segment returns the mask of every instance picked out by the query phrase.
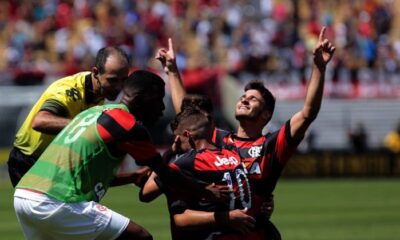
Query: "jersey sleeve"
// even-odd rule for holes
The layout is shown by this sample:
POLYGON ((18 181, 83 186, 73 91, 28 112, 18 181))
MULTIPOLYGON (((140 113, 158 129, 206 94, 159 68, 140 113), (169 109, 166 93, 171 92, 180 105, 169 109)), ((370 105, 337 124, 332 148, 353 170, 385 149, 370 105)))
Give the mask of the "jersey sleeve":
POLYGON ((219 128, 214 128, 212 139, 212 141, 216 146, 221 147, 226 147, 224 146, 228 145, 227 140, 230 134, 230 132, 219 128))
POLYGON ((190 150, 190 151, 178 156, 169 162, 169 167, 175 171, 179 171, 180 172, 186 176, 193 177, 194 169, 194 164, 196 157, 196 151, 194 150, 190 150))
POLYGON ((135 117, 127 111, 117 108, 105 111, 98 119, 97 128, 101 137, 106 144, 121 153, 127 153, 133 157, 138 165, 151 165, 155 161, 161 161, 161 157, 151 139, 147 130, 143 125, 136 121, 135 117))
POLYGON ((173 196, 169 196, 168 202, 168 206, 169 210, 171 216, 176 214, 180 214, 184 212, 185 210, 190 208, 189 203, 181 199, 177 198, 173 196))
POLYGON ((281 166, 285 166, 288 161, 292 155, 293 155, 302 139, 295 139, 291 137, 290 130, 290 120, 288 120, 278 131, 276 139, 276 143, 274 151, 275 156, 281 166))
MULTIPOLYGON (((167 194, 169 190, 167 186, 163 183, 162 179, 157 175, 154 179, 154 180, 156 184, 161 190, 163 193, 167 194)), ((173 155, 170 159, 165 159, 169 162, 168 167, 172 168, 171 167, 171 162, 173 162, 177 157, 177 155, 173 155)), ((180 170, 176 168, 173 170, 175 170, 179 171, 180 170)), ((165 157, 164 155, 163 157, 165 157)), ((176 167, 175 165, 174 167, 176 167)))
POLYGON ((46 99, 44 104, 42 105, 41 110, 46 110, 51 112, 52 108, 55 106, 63 111, 62 113, 67 117, 73 117, 79 113, 82 109, 83 101, 84 101, 83 97, 83 93, 77 88, 71 86, 63 85, 55 85, 49 87, 46 91, 46 99))
MULTIPOLYGON (((194 184, 198 184, 203 186, 208 184, 202 181, 197 178, 196 173, 194 169, 194 164, 196 157, 196 150, 192 150, 188 152, 181 155, 175 155, 171 160, 168 165, 169 169, 170 169, 178 174, 183 175, 186 181, 190 181, 194 183, 194 184)), ((180 196, 180 199, 187 199, 188 195, 181 191, 182 186, 177 186, 169 184, 165 184, 161 178, 158 175, 155 179, 155 181, 158 186, 164 193, 168 193, 176 196, 180 196)))
POLYGON ((46 111, 58 116, 64 117, 68 117, 69 113, 68 114, 68 109, 64 105, 57 101, 51 100, 46 100, 43 104, 39 111, 46 111))

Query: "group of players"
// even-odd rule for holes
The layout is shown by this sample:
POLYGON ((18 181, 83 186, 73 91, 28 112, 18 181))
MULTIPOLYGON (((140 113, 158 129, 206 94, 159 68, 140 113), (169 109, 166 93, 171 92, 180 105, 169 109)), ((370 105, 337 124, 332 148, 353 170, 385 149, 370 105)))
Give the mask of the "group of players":
POLYGON ((152 239, 152 235, 138 224, 98 203, 110 186, 134 183, 141 187, 140 200, 151 201, 163 192, 167 197, 171 223, 172 239, 280 239, 280 234, 269 220, 273 205, 272 194, 282 170, 302 139, 306 131, 319 112, 323 95, 325 69, 336 48, 324 37, 326 28, 322 28, 313 55, 313 68, 303 108, 292 116, 278 131, 264 135, 261 131, 271 118, 275 107, 275 98, 261 82, 254 81, 247 84, 234 112, 240 127, 233 133, 216 128, 212 116, 212 103, 205 97, 186 95, 175 60, 174 50, 170 39, 167 48, 159 49, 156 56, 169 78, 172 98, 177 115, 171 126, 176 139, 169 150, 161 156, 151 142, 147 128, 161 117, 164 109, 163 99, 165 92, 163 80, 155 74, 141 69, 128 75, 129 59, 117 46, 100 49, 91 72, 83 72, 54 82, 43 94, 33 108, 18 133, 8 162, 10 178, 15 188, 14 207, 26 239, 152 239), (138 165, 149 167, 152 171, 150 176, 146 168, 133 173, 121 175, 116 172, 126 154, 130 154, 138 165), (121 103, 103 105, 104 99, 114 100, 122 89, 121 103))

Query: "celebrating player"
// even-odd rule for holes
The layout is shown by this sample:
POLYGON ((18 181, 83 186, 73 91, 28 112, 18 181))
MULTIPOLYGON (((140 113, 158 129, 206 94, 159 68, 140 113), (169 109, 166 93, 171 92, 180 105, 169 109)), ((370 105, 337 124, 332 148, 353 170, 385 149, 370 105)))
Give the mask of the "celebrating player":
MULTIPOLYGON (((251 82, 245 86, 245 92, 240 98, 236 105, 235 114, 236 118, 239 122, 239 126, 235 134, 219 131, 214 138, 217 145, 230 146, 237 149, 248 171, 248 176, 252 189, 252 207, 249 212, 257 219, 256 230, 260 232, 260 236, 266 234, 269 239, 280 239, 278 231, 268 231, 274 226, 268 223, 264 224, 265 218, 259 211, 262 202, 270 198, 283 169, 301 141, 306 131, 318 114, 322 100, 326 66, 334 54, 335 48, 329 40, 325 39, 325 28, 322 28, 317 44, 313 52, 313 64, 311 76, 303 108, 292 116, 278 131, 263 135, 262 130, 272 117, 275 105, 275 99, 268 89, 260 82, 251 82), (271 232, 276 236, 270 236, 271 232)), ((172 93, 175 110, 179 112, 182 99, 185 93, 175 60, 175 56, 171 40, 169 40, 169 49, 159 49, 156 58, 160 60, 170 80, 172 93)))
POLYGON ((190 176, 200 182, 228 185, 231 191, 229 201, 216 203, 204 200, 190 199, 182 195, 179 190, 170 185, 165 184, 153 174, 144 186, 141 192, 141 201, 149 201, 156 197, 160 187, 167 196, 171 220, 171 227, 172 239, 208 239, 225 231, 241 236, 249 233, 254 226, 255 220, 247 214, 245 209, 250 207, 251 201, 251 191, 246 174, 246 170, 241 163, 239 155, 234 151, 219 148, 211 143, 214 126, 213 121, 209 114, 198 109, 189 107, 180 112, 171 124, 173 131, 176 136, 174 147, 176 151, 184 153, 169 163, 172 167, 190 176))
POLYGON ((11 181, 14 187, 25 173, 28 171, 45 149, 60 131, 80 112, 91 107, 99 104, 103 104, 105 98, 109 100, 115 100, 119 93, 123 85, 123 81, 127 78, 129 69, 129 59, 122 49, 118 47, 107 47, 99 50, 96 57, 95 64, 91 72, 81 72, 71 76, 66 77, 56 81, 47 88, 33 107, 16 135, 13 149, 11 150, 8 162, 8 169, 11 181))

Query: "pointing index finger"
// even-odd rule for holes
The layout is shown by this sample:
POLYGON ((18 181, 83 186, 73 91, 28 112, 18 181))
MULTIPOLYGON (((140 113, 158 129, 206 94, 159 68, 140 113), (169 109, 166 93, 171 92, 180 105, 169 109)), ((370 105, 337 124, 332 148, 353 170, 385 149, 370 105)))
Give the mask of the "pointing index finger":
POLYGON ((168 38, 168 42, 169 50, 171 51, 172 50, 173 52, 173 46, 172 39, 170 38, 168 38))
POLYGON ((326 27, 323 27, 320 32, 319 37, 319 42, 322 42, 325 37, 325 35, 326 27))

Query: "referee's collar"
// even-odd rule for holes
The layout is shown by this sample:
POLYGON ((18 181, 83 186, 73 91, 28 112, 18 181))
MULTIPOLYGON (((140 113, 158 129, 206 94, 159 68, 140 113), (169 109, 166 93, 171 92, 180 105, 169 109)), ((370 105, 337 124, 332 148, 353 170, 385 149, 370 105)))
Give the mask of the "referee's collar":
POLYGON ((84 82, 85 88, 84 87, 85 95, 85 100, 87 104, 95 103, 94 102, 94 98, 93 85, 91 79, 91 73, 90 73, 85 76, 85 84, 84 82))

